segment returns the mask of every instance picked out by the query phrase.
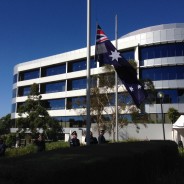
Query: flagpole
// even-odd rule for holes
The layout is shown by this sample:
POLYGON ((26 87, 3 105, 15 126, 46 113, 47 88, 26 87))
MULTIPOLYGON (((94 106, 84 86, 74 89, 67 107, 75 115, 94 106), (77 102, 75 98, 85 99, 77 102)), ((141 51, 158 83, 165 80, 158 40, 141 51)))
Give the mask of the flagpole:
POLYGON ((90 0, 87 0, 87 92, 86 90, 87 95, 86 102, 87 107, 87 111, 86 128, 86 144, 89 145, 90 143, 90 128, 91 124, 90 119, 91 121, 90 114, 90 53, 91 55, 90 48, 90 23, 91 25, 90 20, 90 0))
MULTIPOLYGON (((116 70, 115 73, 115 111, 116 115, 115 113, 116 121, 116 141, 118 141, 118 78, 116 70)), ((118 50, 117 35, 118 34, 117 31, 117 14, 115 17, 115 45, 117 50, 118 50)))

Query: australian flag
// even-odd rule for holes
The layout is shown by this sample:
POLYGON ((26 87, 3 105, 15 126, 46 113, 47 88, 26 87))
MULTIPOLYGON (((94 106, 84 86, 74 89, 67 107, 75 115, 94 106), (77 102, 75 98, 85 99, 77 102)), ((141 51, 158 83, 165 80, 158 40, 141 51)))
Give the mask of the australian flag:
POLYGON ((147 95, 142 84, 141 84, 137 78, 137 74, 136 69, 134 69, 132 65, 122 56, 121 55, 107 37, 104 32, 98 24, 97 27, 96 43, 95 52, 95 60, 99 62, 100 62, 101 66, 105 65, 103 64, 108 64, 113 65, 118 76, 121 80, 124 85, 131 96, 136 106, 139 107, 146 97, 147 95))

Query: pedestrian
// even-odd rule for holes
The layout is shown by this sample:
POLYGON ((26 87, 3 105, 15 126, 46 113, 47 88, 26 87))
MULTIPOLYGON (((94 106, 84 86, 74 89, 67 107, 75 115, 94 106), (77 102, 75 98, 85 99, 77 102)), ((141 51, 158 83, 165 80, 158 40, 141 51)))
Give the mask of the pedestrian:
POLYGON ((0 157, 5 156, 6 146, 7 148, 6 144, 5 144, 3 139, 1 137, 0 140, 0 157))
POLYGON ((34 142, 37 147, 37 152, 41 152, 45 151, 45 139, 43 135, 41 134, 40 133, 38 137, 34 142))
POLYGON ((16 142, 15 146, 16 148, 20 147, 21 143, 20 134, 17 134, 16 137, 16 142))
POLYGON ((80 146, 80 142, 78 138, 77 137, 77 132, 75 131, 73 131, 71 135, 72 137, 70 140, 70 147, 75 147, 80 146))
POLYGON ((102 129, 100 130, 100 134, 98 138, 98 144, 102 144, 107 143, 107 142, 104 136, 105 131, 102 129))
MULTIPOLYGON (((93 136, 93 134, 90 130, 90 144, 98 144, 97 138, 93 136)), ((85 142, 87 142, 86 138, 85 137, 85 142)))

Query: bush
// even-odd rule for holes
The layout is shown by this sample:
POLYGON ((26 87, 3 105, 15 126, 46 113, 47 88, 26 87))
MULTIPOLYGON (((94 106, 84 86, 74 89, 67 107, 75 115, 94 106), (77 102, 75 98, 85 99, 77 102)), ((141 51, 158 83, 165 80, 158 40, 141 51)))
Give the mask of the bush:
POLYGON ((4 139, 5 137, 5 143, 7 147, 10 147, 15 146, 16 135, 14 134, 9 134, 5 135, 4 139))
POLYGON ((54 142, 46 143, 46 148, 47 152, 48 150, 52 150, 56 149, 69 147, 69 146, 68 142, 60 141, 56 141, 58 142, 54 142))
MULTIPOLYGON (((17 148, 11 147, 12 148, 7 148, 5 154, 6 157, 14 157, 21 156, 29 154, 36 153, 36 146, 33 144, 28 144, 28 145, 21 147, 17 148)), ((61 148, 65 148, 70 146, 69 145, 68 142, 60 141, 56 141, 58 142, 46 142, 46 151, 53 150, 61 148)))
POLYGON ((5 154, 5 156, 10 157, 14 157, 26 155, 32 153, 36 153, 36 147, 32 144, 26 146, 25 147, 13 148, 7 148, 5 154))

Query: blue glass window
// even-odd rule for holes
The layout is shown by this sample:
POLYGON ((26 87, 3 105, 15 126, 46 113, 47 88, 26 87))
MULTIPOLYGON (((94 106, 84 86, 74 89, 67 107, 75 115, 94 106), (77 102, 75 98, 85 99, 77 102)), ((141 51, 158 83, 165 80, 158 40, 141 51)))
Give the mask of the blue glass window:
POLYGON ((55 117, 53 118, 60 122, 62 122, 62 126, 65 127, 86 127, 86 116, 58 116, 60 117, 55 117))
POLYGON ((62 65, 51 66, 46 68, 42 68, 42 72, 40 73, 42 73, 42 77, 50 76, 55 75, 62 74, 66 73, 66 64, 62 64, 62 65))
POLYGON ((17 88, 16 88, 12 90, 12 97, 15 98, 16 96, 16 94, 17 88))
POLYGON ((42 94, 47 93, 52 93, 65 91, 65 83, 67 82, 63 81, 59 81, 61 82, 57 82, 51 83, 41 84, 41 92, 42 94))
POLYGON ((86 89, 86 83, 87 85, 86 80, 86 78, 82 78, 80 79, 73 79, 72 82, 72 90, 86 89))
POLYGON ((86 65, 87 67, 86 63, 87 65, 86 60, 79 60, 81 61, 69 62, 68 65, 68 72, 74 72, 84 70, 86 70, 86 65))
POLYGON ((91 59, 90 62, 90 68, 96 68, 97 66, 97 62, 93 59, 91 59))
POLYGON ((129 93, 124 92, 122 93, 118 93, 118 104, 120 105, 124 105, 122 104, 126 105, 124 104, 129 105, 133 103, 132 97, 128 94, 129 93))
POLYGON ((149 79, 153 81, 162 80, 169 80, 184 79, 184 66, 167 66, 163 67, 147 68, 141 68, 140 71, 140 78, 145 79, 149 79))
POLYGON ((17 82, 17 75, 16 73, 13 77, 13 84, 17 82))
POLYGON ((92 76, 91 76, 90 80, 92 81, 90 82, 91 88, 93 88, 97 86, 97 78, 92 76))
POLYGON ((18 88, 18 96, 28 96, 30 93, 30 86, 26 86, 18 88))
POLYGON ((68 85, 67 89, 68 91, 73 90, 86 89, 86 87, 87 83, 86 78, 80 78, 76 79, 68 80, 68 85))
POLYGON ((65 99, 53 99, 49 100, 43 100, 42 103, 44 107, 48 110, 54 110, 65 109, 65 99))
POLYGON ((16 104, 14 104, 16 103, 12 104, 11 111, 11 113, 15 113, 16 111, 16 104))
MULTIPOLYGON (((161 91, 165 94, 164 95, 163 103, 167 104, 170 103, 178 103, 178 91, 174 89, 167 89, 169 90, 165 89, 167 90, 158 90, 161 91)), ((156 99, 156 103, 159 104, 161 103, 159 98, 155 97, 156 99)))
POLYGON ((28 71, 20 72, 19 77, 19 81, 29 80, 32 79, 39 78, 39 69, 34 70, 28 71))
POLYGON ((126 51, 122 51, 121 54, 127 61, 131 60, 135 60, 134 51, 135 50, 128 50, 126 51))
POLYGON ((166 57, 167 57, 184 56, 184 44, 183 42, 181 43, 175 43, 159 45, 154 46, 140 47, 140 58, 141 66, 143 65, 143 61, 147 59, 161 58, 166 57))
POLYGON ((85 108, 86 106, 86 97, 83 96, 79 97, 67 98, 67 109, 72 109, 81 108, 85 108))

